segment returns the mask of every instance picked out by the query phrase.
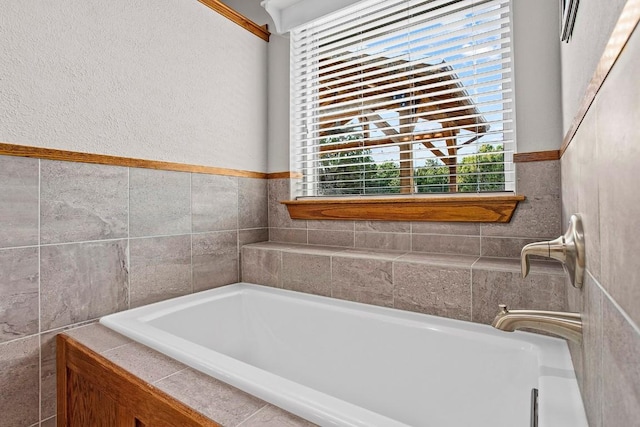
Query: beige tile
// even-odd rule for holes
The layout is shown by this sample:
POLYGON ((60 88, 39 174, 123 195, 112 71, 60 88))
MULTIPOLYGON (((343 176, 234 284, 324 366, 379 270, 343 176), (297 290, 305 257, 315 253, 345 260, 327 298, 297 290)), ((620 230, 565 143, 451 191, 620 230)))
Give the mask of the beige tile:
POLYGON ((259 228, 268 226, 268 195, 267 180, 263 179, 243 178, 238 178, 238 228, 244 229, 247 228, 259 228))
POLYGON ((122 346, 131 342, 130 339, 98 323, 93 323, 88 325, 66 330, 65 334, 75 339, 94 351, 100 353, 122 346))
POLYGON ((393 306, 393 266, 392 261, 379 259, 333 256, 331 266, 331 292, 333 297, 352 301, 389 307, 393 306))
POLYGON ((16 339, 39 332, 39 255, 38 248, 22 248, 18 249, 8 249, 0 250, 0 342, 16 339))
POLYGON ((346 247, 354 247, 354 231, 319 230, 310 230, 307 231, 308 244, 313 245, 330 245, 346 247))
POLYGON ((355 247, 360 248, 364 248, 388 250, 409 251, 411 248, 411 235, 408 233, 391 233, 369 232, 355 232, 355 247))
POLYGON ((569 184, 568 190, 577 193, 577 206, 573 212, 567 212, 567 216, 563 220, 563 227, 568 226, 570 214, 579 213, 582 219, 585 239, 588 243, 588 251, 586 251, 586 267, 594 276, 596 280, 601 280, 601 254, 600 231, 600 194, 599 190, 600 168, 599 161, 601 157, 598 152, 596 133, 596 109, 593 105, 580 126, 572 143, 576 150, 572 160, 576 163, 573 167, 579 169, 579 176, 577 180, 569 184))
POLYGON ((40 427, 56 427, 57 425, 57 420, 55 416, 45 420, 40 423, 40 427))
POLYGON ((602 352, 604 336, 603 331, 603 315, 602 308, 603 294, 591 275, 587 274, 583 289, 584 301, 584 311, 582 312, 583 330, 582 355, 582 368, 580 385, 584 403, 590 427, 604 426, 602 418, 602 400, 603 358, 602 352))
MULTIPOLYGON (((486 257, 495 257, 518 258, 520 257, 521 251, 524 246, 530 243, 541 241, 537 238, 524 238, 502 237, 481 237, 481 256, 486 257)), ((550 237, 542 240, 548 240, 552 238, 550 237)))
POLYGON ((345 221, 323 220, 307 220, 307 228, 310 230, 325 230, 348 231, 354 231, 354 225, 355 221, 345 221))
POLYGON ((519 203, 510 222, 505 224, 490 223, 481 225, 481 236, 488 236, 546 238, 550 236, 560 236, 564 230, 561 224, 560 179, 560 161, 535 162, 519 163, 517 167, 517 193, 526 196, 526 200, 519 203))
POLYGON ((493 223, 481 225, 481 236, 528 237, 545 239, 549 236, 557 236, 561 235, 561 205, 559 196, 541 196, 537 197, 529 197, 524 201, 519 203, 509 224, 493 223))
POLYGON ((378 232, 410 233, 411 229, 411 223, 407 222, 395 221, 355 221, 355 231, 378 232))
POLYGON ((130 286, 130 307, 135 307, 187 294, 192 291, 191 274, 191 236, 172 236, 130 240, 130 257, 131 263, 130 286))
POLYGON ((244 245, 261 242, 267 242, 269 239, 269 232, 268 228, 259 228, 255 229, 251 229, 239 230, 238 239, 239 249, 241 249, 244 245))
POLYGON ((628 426, 637 425, 640 415, 640 332, 629 323, 606 296, 603 300, 603 336, 602 359, 602 413, 603 425, 609 426, 628 426))
POLYGON ((9 247, 34 245, 38 244, 39 198, 39 160, 35 159, 6 156, 0 156, 0 248, 9 247))
POLYGON ((438 254, 415 252, 411 252, 401 256, 397 260, 398 262, 415 263, 429 265, 438 267, 439 266, 461 268, 465 268, 469 269, 479 258, 475 256, 447 254, 438 254))
POLYGON ((291 243, 281 242, 276 242, 266 241, 264 242, 259 242, 247 245, 247 247, 263 249, 264 250, 273 250, 280 251, 285 250, 298 251, 311 250, 315 247, 304 244, 291 243))
MULTIPOLYGON (((561 159, 562 191, 561 197, 562 205, 562 217, 561 224, 567 224, 571 215, 578 212, 578 184, 580 177, 580 166, 577 160, 578 145, 582 143, 582 139, 578 141, 574 139, 575 143, 570 144, 561 159)), ((584 143, 589 143, 589 141, 584 141, 584 143)), ((597 187, 593 190, 597 192, 597 187)))
MULTIPOLYGON (((509 258, 480 257, 473 266, 474 270, 491 270, 512 272, 517 273, 521 273, 521 259, 509 258)), ((562 276, 566 276, 562 265, 559 261, 551 260, 540 260, 534 259, 530 261, 530 274, 545 274, 562 276)))
POLYGON ((138 377, 147 382, 152 383, 187 368, 185 365, 167 356, 136 342, 133 342, 102 353, 104 357, 138 377))
POLYGON ((40 201, 41 217, 41 241, 44 244, 124 238, 128 237, 128 168, 83 163, 42 160, 41 165, 41 197, 40 201))
POLYGON ((306 229, 307 225, 307 221, 303 220, 292 220, 285 205, 279 202, 286 200, 291 200, 290 187, 290 179, 270 179, 268 182, 268 198, 269 228, 291 228, 306 229))
POLYGON ((408 253, 405 251, 398 251, 379 249, 372 249, 348 248, 335 254, 333 254, 342 257, 363 258, 368 259, 377 259, 393 261, 408 253))
POLYGON ((623 53, 611 71, 596 100, 597 116, 597 153, 598 157, 600 224, 601 254, 601 283, 626 312, 636 324, 640 324, 640 269, 632 266, 637 266, 637 255, 640 251, 640 241, 637 237, 640 229, 640 193, 638 189, 638 159, 640 159, 640 129, 636 124, 640 109, 640 87, 637 83, 637 77, 640 73, 640 60, 637 54, 640 48, 640 32, 635 32, 628 42, 623 53))
POLYGON ((0 384, 2 388, 0 395, 0 412, 2 425, 14 427, 27 427, 39 421, 39 339, 37 335, 26 338, 0 344, 0 384))
POLYGON ((258 284, 275 287, 282 287, 281 271, 282 255, 281 251, 277 250, 268 250, 263 248, 250 246, 244 246, 241 250, 241 264, 242 268, 241 275, 241 280, 245 282, 258 284))
POLYGON ((394 307, 402 309, 456 319, 471 320, 471 274, 469 268, 461 268, 438 266, 409 262, 395 261, 394 266, 393 278, 394 282, 394 307))
POLYGON ((297 416, 271 405, 267 405, 241 424, 239 427, 311 427, 316 425, 297 416))
POLYGON ((241 248, 245 245, 260 242, 268 242, 269 238, 269 228, 259 228, 257 229, 238 230, 238 242, 239 272, 241 277, 242 271, 242 265, 241 248))
POLYGON ((331 296, 331 257, 327 255, 320 255, 302 254, 282 252, 282 287, 286 289, 325 296, 331 296))
POLYGON ((307 229, 280 228, 269 228, 269 241, 291 243, 307 244, 307 229))
POLYGON ((527 278, 522 279, 519 270, 513 271, 493 269, 486 269, 486 264, 479 266, 477 262, 472 269, 473 322, 490 323, 498 312, 498 305, 503 303, 514 309, 527 309, 561 311, 567 311, 566 281, 564 275, 554 274, 540 274, 532 271, 527 278))
POLYGON ((238 178, 234 177, 217 175, 197 174, 192 174, 191 181, 191 202, 192 228, 194 232, 203 232, 238 229, 238 178))
POLYGON ((517 163, 517 193, 533 198, 537 198, 543 196, 552 196, 559 197, 561 193, 560 183, 561 173, 561 166, 559 160, 552 160, 548 161, 530 162, 517 163))
POLYGON ((128 308, 128 283, 127 240, 81 243, 41 247, 41 330, 44 331, 85 321, 128 308))
POLYGON ((193 291, 196 292, 221 286, 238 282, 239 280, 239 268, 238 235, 237 231, 226 231, 201 234, 193 234, 192 240, 193 291))
POLYGON ((138 237, 179 234, 191 232, 191 204, 190 189, 191 177, 190 173, 145 169, 131 168, 129 172, 130 214, 129 219, 130 237, 138 237))
POLYGON ((412 222, 412 232, 420 234, 449 234, 454 235, 477 236, 480 234, 480 224, 470 223, 432 222, 412 222))
POLYGON ((41 354, 40 361, 40 402, 41 418, 47 418, 56 414, 56 405, 57 401, 56 390, 56 337, 59 332, 65 329, 61 329, 54 332, 43 333, 40 337, 41 354))
POLYGON ((314 245, 309 245, 289 244, 287 245, 282 245, 280 249, 284 252, 290 252, 300 254, 330 255, 343 252, 349 249, 338 246, 314 245))
POLYGON ((468 255, 480 255, 480 236, 474 236, 439 235, 416 234, 412 234, 412 250, 422 252, 459 254, 468 255))
POLYGON ((267 404, 263 401, 244 392, 206 375, 191 369, 187 369, 154 384, 158 388, 188 405, 209 418, 224 426, 237 426, 267 404))

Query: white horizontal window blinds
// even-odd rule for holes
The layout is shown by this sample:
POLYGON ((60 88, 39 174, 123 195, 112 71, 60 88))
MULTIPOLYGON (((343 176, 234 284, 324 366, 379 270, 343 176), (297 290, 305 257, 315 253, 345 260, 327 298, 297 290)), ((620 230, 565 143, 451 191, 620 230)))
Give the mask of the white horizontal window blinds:
POLYGON ((303 173, 297 196, 320 196, 512 191, 514 178, 512 159, 514 144, 512 113, 510 9, 508 0, 470 1, 369 0, 291 31, 291 88, 293 157, 296 170, 303 173))

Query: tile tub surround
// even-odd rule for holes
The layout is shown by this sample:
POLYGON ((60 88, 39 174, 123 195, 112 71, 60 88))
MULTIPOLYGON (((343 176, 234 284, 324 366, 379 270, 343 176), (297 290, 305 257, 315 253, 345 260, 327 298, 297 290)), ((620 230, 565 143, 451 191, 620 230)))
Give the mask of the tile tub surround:
POLYGON ((567 311, 567 300, 565 274, 560 264, 552 261, 533 261, 531 274, 525 279, 520 278, 520 262, 516 259, 494 258, 460 255, 374 250, 267 242, 245 245, 242 249, 242 281, 405 310, 482 323, 490 323, 498 312, 498 304, 504 303, 514 308, 567 311))
POLYGON ((90 322, 103 315, 159 300, 237 282, 239 275, 240 247, 244 244, 268 240, 266 180, 185 173, 4 156, 0 156, 0 408, 3 414, 0 425, 25 426, 55 423, 55 334, 71 327, 90 322))
POLYGON ((640 72, 640 33, 637 27, 587 112, 571 143, 562 158, 562 178, 563 214, 565 218, 576 211, 582 215, 586 245, 586 281, 582 290, 567 288, 571 310, 583 312, 585 327, 585 338, 581 346, 571 345, 572 356, 591 427, 638 425, 640 414, 640 271, 637 258, 640 248, 638 233, 640 229, 640 197, 638 191, 637 161, 640 157, 640 131, 636 124, 640 108, 640 89, 635 78, 640 72))
POLYGON ((189 406, 198 412, 222 425, 231 427, 238 426, 309 427, 315 425, 265 402, 236 388, 193 369, 141 344, 135 342, 99 324, 93 324, 84 327, 68 330, 66 334, 134 375, 189 406))
POLYGON ((459 254, 488 257, 518 257, 522 246, 536 241, 553 239, 562 234, 560 188, 560 160, 517 163, 517 193, 526 196, 526 200, 519 204, 510 223, 498 224, 362 221, 290 220, 286 207, 279 202, 291 199, 291 189, 296 180, 284 179, 273 179, 268 181, 269 230, 269 241, 317 245, 330 245, 355 248, 459 254))

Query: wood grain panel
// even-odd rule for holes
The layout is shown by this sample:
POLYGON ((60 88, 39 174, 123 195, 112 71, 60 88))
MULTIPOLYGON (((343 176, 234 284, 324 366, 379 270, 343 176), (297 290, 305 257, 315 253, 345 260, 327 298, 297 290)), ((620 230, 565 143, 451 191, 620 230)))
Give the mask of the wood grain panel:
POLYGON ((142 168, 163 170, 209 174, 264 179, 268 178, 266 173, 232 169, 188 164, 168 162, 141 159, 79 152, 4 143, 0 143, 0 155, 37 158, 42 159, 99 164, 128 167, 142 168))
POLYGON ((640 0, 628 0, 623 9, 611 35, 590 82, 585 92, 584 96, 576 114, 563 140, 562 146, 560 150, 560 155, 562 156, 572 141, 578 129, 599 91, 635 29, 640 21, 640 0))
POLYGON ((64 334, 57 336, 58 426, 113 426, 117 427, 150 426, 219 427, 219 425, 163 392, 135 376, 64 334), (115 412, 109 401, 115 402, 115 412))
POLYGON ((303 175, 301 173, 288 171, 283 171, 285 172, 280 172, 268 173, 267 175, 267 179, 273 179, 292 178, 302 178, 303 175))
POLYGON ((493 222, 504 223, 509 222, 519 201, 525 200, 525 196, 517 195, 494 195, 464 196, 438 196, 419 198, 405 198, 319 199, 284 201, 280 202, 286 205, 292 219, 335 220, 375 220, 398 221, 419 221, 430 222, 434 221, 461 222, 493 222))
POLYGON ((514 163, 534 162, 539 161, 560 160, 560 150, 550 150, 548 151, 544 151, 524 153, 516 153, 513 157, 514 163))
MULTIPOLYGON (((84 377, 73 371, 68 371, 67 376, 68 398, 69 402, 68 407, 68 411, 67 427, 104 426, 114 426, 123 425, 118 415, 118 406, 116 402, 103 393, 84 377)), ((133 422, 129 422, 129 427, 132 427, 133 422)))
POLYGON ((260 26, 242 15, 228 6, 217 0, 198 0, 198 1, 235 23, 262 39, 268 42, 269 41, 270 33, 267 28, 267 26, 260 26))

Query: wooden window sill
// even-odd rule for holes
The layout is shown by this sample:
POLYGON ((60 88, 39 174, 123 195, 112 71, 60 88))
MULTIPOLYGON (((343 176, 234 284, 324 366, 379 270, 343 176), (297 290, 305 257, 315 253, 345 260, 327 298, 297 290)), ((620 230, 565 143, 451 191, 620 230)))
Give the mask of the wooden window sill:
POLYGON ((413 197, 394 197, 331 199, 324 199, 320 198, 282 201, 286 206, 292 219, 313 220, 374 220, 397 221, 454 222, 468 222, 505 223, 509 222, 518 203, 525 200, 525 196, 512 194, 500 194, 470 195, 463 194, 459 195, 413 197))

